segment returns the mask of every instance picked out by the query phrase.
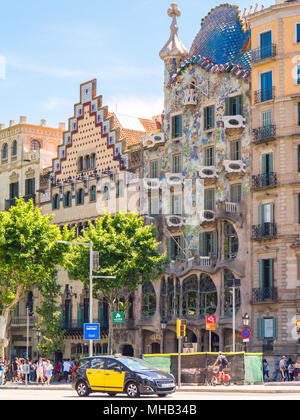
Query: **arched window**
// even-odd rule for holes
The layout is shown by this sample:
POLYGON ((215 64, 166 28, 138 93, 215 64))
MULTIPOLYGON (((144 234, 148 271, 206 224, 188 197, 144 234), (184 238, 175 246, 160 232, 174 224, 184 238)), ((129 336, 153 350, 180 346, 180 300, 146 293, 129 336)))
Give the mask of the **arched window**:
POLYGON ((8 159, 8 145, 9 144, 5 143, 2 148, 2 159, 4 160, 8 159))
POLYGON ((165 277, 163 277, 161 281, 161 285, 160 300, 160 306, 161 318, 164 320, 166 320, 167 316, 167 290, 165 277))
POLYGON ((204 317, 208 315, 212 315, 216 312, 217 306, 217 290, 214 283, 210 277, 206 274, 202 274, 200 278, 200 317, 204 317))
POLYGON ((85 170, 89 170, 90 168, 90 156, 88 155, 86 156, 85 157, 85 170))
POLYGON ((90 160, 91 164, 91 169, 95 169, 96 167, 96 155, 94 152, 91 156, 91 162, 90 160))
POLYGON ((182 313, 183 317, 190 319, 192 319, 196 318, 197 314, 197 306, 198 286, 197 275, 192 275, 187 278, 183 281, 182 290, 182 313))
POLYGON ((90 200, 91 202, 95 202, 96 200, 96 187, 95 185, 91 187, 90 190, 90 200))
POLYGON ((148 319, 152 317, 155 314, 156 310, 157 297, 153 286, 151 282, 150 281, 143 285, 142 288, 142 318, 144 319, 148 319))
POLYGON ((58 209, 59 209, 60 205, 60 199, 59 194, 55 194, 52 199, 52 208, 53 210, 58 209))
POLYGON ((109 184, 105 184, 104 186, 103 199, 105 200, 109 200, 109 184))
MULTIPOLYGON (((233 274, 230 270, 226 269, 224 271, 224 315, 228 317, 232 317, 233 309, 233 301, 232 288, 228 285, 228 281, 233 279, 235 278, 233 274)), ((235 294, 235 312, 239 312, 238 311, 241 305, 241 294, 239 286, 234 288, 235 294)))
POLYGON ((72 196, 71 191, 69 191, 64 194, 64 198, 63 201, 64 207, 71 207, 72 203, 72 196))
POLYGON ((39 151, 41 147, 40 142, 37 140, 32 140, 30 146, 30 150, 33 151, 39 151))
POLYGON ((84 191, 83 189, 79 189, 76 193, 76 205, 84 204, 84 191))
POLYGON ((239 246, 239 242, 237 233, 232 224, 226 221, 224 223, 224 257, 225 259, 229 259, 231 260, 236 258, 238 251, 239 246))
POLYGON ((79 157, 78 162, 78 171, 83 171, 83 157, 79 157))
POLYGON ((12 155, 14 158, 17 154, 17 142, 15 139, 12 144, 12 155))

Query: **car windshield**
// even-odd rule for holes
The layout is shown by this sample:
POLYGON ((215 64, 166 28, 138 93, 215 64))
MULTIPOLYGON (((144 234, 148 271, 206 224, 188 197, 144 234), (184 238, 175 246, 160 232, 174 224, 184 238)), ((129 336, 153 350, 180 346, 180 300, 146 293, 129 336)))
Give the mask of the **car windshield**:
POLYGON ((151 364, 141 359, 131 358, 123 358, 119 360, 125 365, 125 366, 134 371, 151 370, 160 370, 151 364))

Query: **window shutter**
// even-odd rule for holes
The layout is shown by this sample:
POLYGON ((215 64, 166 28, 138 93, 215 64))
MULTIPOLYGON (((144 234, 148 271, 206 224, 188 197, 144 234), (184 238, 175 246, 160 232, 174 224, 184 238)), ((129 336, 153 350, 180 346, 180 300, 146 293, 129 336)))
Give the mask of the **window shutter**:
POLYGON ((264 283, 264 260, 259 260, 259 285, 260 291, 262 291, 264 283))
POLYGON ((83 325, 83 309, 79 306, 81 305, 77 304, 77 313, 78 323, 78 327, 82 327, 83 325))
POLYGON ((203 257, 203 256, 207 256, 206 241, 206 234, 205 232, 201 232, 199 236, 199 255, 203 257))
POLYGON ((258 318, 257 321, 257 339, 259 340, 263 340, 264 338, 264 319, 262 318, 258 318))
POLYGON ((260 204, 258 207, 259 225, 261 226, 264 222, 264 206, 260 204))
POLYGON ((214 258, 217 258, 218 256, 218 233, 217 231, 213 231, 212 234, 212 245, 213 243, 212 252, 213 250, 212 255, 213 253, 212 257, 214 258))
POLYGON ((173 259, 172 250, 172 242, 171 244, 172 239, 173 238, 169 237, 167 239, 167 254, 169 258, 173 259))
POLYGON ((230 114, 230 98, 226 98, 225 103, 225 116, 229 116, 230 114))
POLYGON ((64 194, 63 197, 63 206, 66 207, 67 207, 67 194, 64 194))
POLYGON ((273 318, 273 339, 277 339, 278 337, 278 320, 277 318, 273 318))
POLYGON ((273 287, 274 279, 274 261, 273 259, 269 259, 269 285, 271 289, 273 287))
POLYGON ((172 138, 175 138, 176 130, 176 117, 172 117, 172 138))
POLYGON ((239 95, 238 98, 238 107, 237 114, 239 115, 243 115, 243 95, 239 95))
POLYGON ((181 137, 182 135, 182 115, 179 115, 178 118, 178 137, 181 137))

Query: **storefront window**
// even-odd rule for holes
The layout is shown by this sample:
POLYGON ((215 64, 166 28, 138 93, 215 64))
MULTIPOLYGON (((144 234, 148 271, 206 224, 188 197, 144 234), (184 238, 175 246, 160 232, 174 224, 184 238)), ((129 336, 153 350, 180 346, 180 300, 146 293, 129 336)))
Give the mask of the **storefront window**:
POLYGON ((156 302, 157 300, 155 291, 153 286, 151 282, 147 282, 142 288, 142 318, 144 319, 148 319, 150 318, 155 314, 156 310, 156 302))
POLYGON ((200 280, 200 316, 203 317, 215 314, 217 307, 217 291, 214 283, 210 277, 206 274, 202 274, 200 280))
POLYGON ((197 276, 193 275, 184 280, 183 282, 182 289, 182 314, 184 318, 191 319, 196 318, 197 312, 197 305, 198 287, 197 276))

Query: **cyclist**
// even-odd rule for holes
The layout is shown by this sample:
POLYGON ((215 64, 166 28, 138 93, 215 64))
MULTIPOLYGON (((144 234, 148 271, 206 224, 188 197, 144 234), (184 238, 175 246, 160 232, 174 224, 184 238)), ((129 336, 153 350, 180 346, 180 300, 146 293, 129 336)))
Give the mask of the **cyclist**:
POLYGON ((218 356, 213 366, 214 368, 217 364, 218 365, 219 371, 219 382, 221 385, 223 378, 223 373, 224 367, 225 369, 228 364, 228 362, 227 358, 223 355, 221 351, 219 351, 218 356))

